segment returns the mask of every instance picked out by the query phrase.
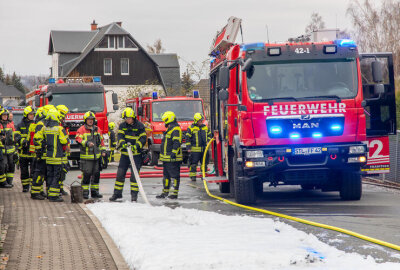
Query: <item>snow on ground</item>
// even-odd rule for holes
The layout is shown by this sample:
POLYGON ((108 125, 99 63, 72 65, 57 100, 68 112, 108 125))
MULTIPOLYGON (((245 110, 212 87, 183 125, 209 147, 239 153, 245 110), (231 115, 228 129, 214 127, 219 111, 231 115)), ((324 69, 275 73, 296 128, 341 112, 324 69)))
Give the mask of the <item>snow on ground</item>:
POLYGON ((142 204, 125 202, 123 203, 95 203, 87 206, 97 217, 119 248, 123 256, 131 268, 139 270, 147 269, 188 269, 192 270, 201 269, 247 269, 338 269, 342 270, 351 269, 400 269, 400 264, 389 263, 377 264, 372 257, 366 257, 353 253, 346 253, 319 241, 315 236, 298 230, 287 224, 270 219, 245 216, 227 216, 210 212, 180 208, 172 209, 164 206, 152 207, 142 204))

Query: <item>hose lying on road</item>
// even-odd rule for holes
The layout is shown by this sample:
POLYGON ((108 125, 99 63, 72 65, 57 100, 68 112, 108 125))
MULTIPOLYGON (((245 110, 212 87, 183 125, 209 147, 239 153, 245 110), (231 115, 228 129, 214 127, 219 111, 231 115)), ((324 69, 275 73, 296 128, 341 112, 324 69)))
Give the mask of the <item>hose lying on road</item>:
MULTIPOLYGON (((345 229, 337 227, 315 222, 275 212, 267 210, 249 206, 243 205, 223 198, 215 195, 211 194, 208 188, 206 177, 205 168, 206 155, 203 156, 202 168, 203 178, 203 183, 206 191, 209 196, 213 198, 234 206, 249 210, 250 210, 282 218, 305 224, 330 230, 335 231, 355 237, 376 244, 396 250, 400 251, 400 246, 380 240, 367 236, 345 229)), ((214 138, 207 144, 205 151, 207 153, 210 146, 214 138)))

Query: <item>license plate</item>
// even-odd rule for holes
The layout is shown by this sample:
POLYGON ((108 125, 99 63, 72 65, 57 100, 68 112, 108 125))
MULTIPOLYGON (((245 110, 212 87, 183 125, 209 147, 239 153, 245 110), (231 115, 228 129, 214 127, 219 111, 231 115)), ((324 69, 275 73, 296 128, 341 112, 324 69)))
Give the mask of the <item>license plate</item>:
POLYGON ((322 148, 320 147, 310 147, 308 148, 295 148, 294 154, 297 155, 304 155, 321 154, 322 152, 322 148))
POLYGON ((76 143, 75 139, 70 139, 70 144, 76 144, 76 143))

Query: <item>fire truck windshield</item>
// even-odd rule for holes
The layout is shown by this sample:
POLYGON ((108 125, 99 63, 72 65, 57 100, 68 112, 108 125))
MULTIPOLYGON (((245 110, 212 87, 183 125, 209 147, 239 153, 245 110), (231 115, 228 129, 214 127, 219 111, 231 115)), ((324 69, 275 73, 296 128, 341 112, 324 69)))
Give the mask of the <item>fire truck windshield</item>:
POLYGON ((152 115, 153 121, 162 121, 161 117, 164 112, 169 111, 174 112, 176 116, 178 121, 192 121, 195 113, 199 112, 204 115, 202 104, 200 100, 176 100, 172 101, 152 102, 152 115))
POLYGON ((268 62, 255 62, 253 67, 247 73, 247 86, 250 98, 256 102, 262 102, 268 100, 289 98, 288 99, 302 100, 321 97, 354 98, 357 94, 358 85, 357 68, 357 64, 355 59, 336 59, 334 60, 290 61, 268 62))
POLYGON ((104 93, 98 92, 81 92, 77 93, 53 93, 53 100, 49 103, 56 106, 61 104, 66 105, 69 109, 71 113, 85 112, 89 111, 98 112, 102 112, 104 109, 104 93))

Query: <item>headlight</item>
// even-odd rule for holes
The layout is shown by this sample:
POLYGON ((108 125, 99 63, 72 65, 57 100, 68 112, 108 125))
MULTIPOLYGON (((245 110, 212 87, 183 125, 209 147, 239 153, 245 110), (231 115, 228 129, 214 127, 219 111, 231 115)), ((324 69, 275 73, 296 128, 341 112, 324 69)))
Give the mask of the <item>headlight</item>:
POLYGON ((264 157, 263 153, 264 152, 260 150, 258 151, 246 151, 246 158, 262 158, 264 157))
POLYGON ((162 139, 163 138, 163 134, 162 133, 156 134, 158 133, 154 134, 153 133, 153 138, 156 139, 162 139))
POLYGON ((349 154, 355 154, 364 153, 365 151, 365 147, 363 146, 350 146, 349 150, 349 154))

